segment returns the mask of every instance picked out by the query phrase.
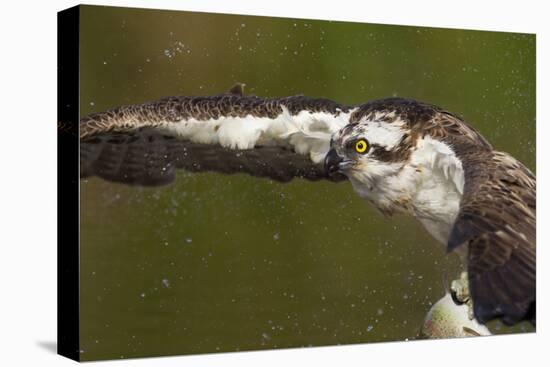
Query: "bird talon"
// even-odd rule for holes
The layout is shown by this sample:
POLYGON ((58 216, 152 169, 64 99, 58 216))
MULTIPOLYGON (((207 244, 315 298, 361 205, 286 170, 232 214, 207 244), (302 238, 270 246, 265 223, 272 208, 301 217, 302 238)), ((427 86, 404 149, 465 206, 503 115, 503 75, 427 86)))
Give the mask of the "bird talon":
POLYGON ((452 281, 450 289, 453 300, 458 304, 462 304, 467 303, 470 299, 469 289, 467 276, 467 272, 462 272, 460 278, 452 281))
POLYGON ((452 281, 450 289, 451 296, 456 305, 460 305, 465 304, 468 308, 468 316, 470 320, 474 319, 473 302, 470 296, 469 289, 468 276, 466 272, 462 272, 460 278, 452 281))

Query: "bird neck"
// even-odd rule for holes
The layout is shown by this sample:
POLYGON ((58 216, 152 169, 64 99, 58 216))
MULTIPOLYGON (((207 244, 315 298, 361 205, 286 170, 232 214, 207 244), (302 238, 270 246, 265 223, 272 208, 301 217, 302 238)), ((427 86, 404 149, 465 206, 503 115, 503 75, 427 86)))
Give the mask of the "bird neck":
POLYGON ((387 171, 384 175, 376 176, 351 176, 350 180, 360 196, 368 200, 387 216, 397 212, 411 215, 418 218, 432 236, 442 243, 446 243, 459 210, 463 187, 464 175, 461 162, 450 148, 443 143, 430 138, 424 138, 419 140, 407 162, 388 164, 384 166, 387 171))
POLYGON ((415 170, 415 188, 412 192, 411 199, 414 216, 418 218, 431 235, 440 242, 446 244, 460 208, 464 184, 464 174, 461 162, 451 148, 445 143, 428 137, 419 141, 411 157, 410 167, 415 170))

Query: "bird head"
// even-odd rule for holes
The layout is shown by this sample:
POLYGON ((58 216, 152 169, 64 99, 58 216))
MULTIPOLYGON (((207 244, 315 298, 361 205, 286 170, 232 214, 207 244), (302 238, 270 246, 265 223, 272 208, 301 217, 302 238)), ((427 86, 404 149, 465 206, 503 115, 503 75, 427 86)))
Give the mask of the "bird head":
POLYGON ((325 168, 328 175, 341 174, 346 176, 353 182, 361 183, 367 188, 373 189, 397 174, 408 162, 413 147, 414 139, 408 124, 394 111, 384 111, 362 116, 356 121, 349 124, 334 134, 331 141, 330 149, 325 158, 325 168))
MULTIPOLYGON (((325 169, 328 176, 343 175, 348 178, 360 196, 367 199, 386 215, 390 215, 396 211, 409 211, 412 206, 423 177, 428 172, 423 172, 423 166, 431 166, 431 162, 418 162, 419 155, 415 154, 423 143, 423 129, 436 113, 434 107, 410 100, 398 99, 385 99, 370 102, 358 107, 351 115, 349 123, 332 136, 329 150, 325 158, 325 169)), ((431 153, 421 155, 431 161, 431 153)))

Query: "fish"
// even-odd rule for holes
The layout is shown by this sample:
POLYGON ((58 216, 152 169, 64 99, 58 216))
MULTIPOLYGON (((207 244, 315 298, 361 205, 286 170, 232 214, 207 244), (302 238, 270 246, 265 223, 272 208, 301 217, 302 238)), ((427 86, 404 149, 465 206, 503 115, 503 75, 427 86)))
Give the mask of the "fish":
POLYGON ((420 331, 419 339, 432 339, 453 338, 479 336, 487 336, 492 335, 489 329, 484 325, 477 322, 475 318, 470 318, 469 307, 465 304, 459 304, 455 303, 450 293, 447 292, 444 296, 433 305, 426 316, 420 331))

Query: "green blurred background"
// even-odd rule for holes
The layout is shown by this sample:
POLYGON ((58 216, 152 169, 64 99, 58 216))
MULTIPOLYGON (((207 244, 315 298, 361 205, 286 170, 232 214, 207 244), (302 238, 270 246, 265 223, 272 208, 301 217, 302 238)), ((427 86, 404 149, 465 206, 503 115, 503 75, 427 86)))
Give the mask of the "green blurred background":
MULTIPOLYGON (((128 187, 95 179, 81 181, 81 343, 83 360, 402 340, 414 339, 430 306, 445 294, 444 279, 457 277, 459 265, 456 255, 445 256, 444 247, 434 241, 416 221, 405 217, 385 218, 356 195, 348 183, 307 182, 302 180, 282 184, 243 175, 195 174, 180 172, 174 185, 152 189, 128 187)), ((172 95, 209 95, 224 92, 236 82, 247 83, 246 93, 269 97, 303 94, 353 104, 388 96, 409 97, 439 105, 464 117, 499 149, 509 152, 535 170, 535 35, 214 14, 83 6, 81 10, 81 116, 120 105, 145 102, 172 95)), ((494 333, 533 331, 529 324, 506 328, 497 322, 490 325, 494 333)))

